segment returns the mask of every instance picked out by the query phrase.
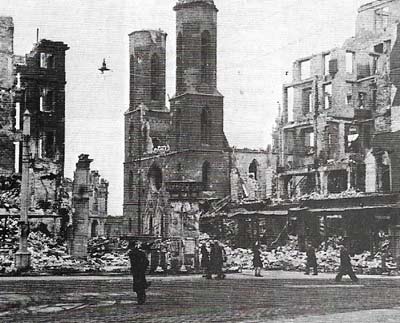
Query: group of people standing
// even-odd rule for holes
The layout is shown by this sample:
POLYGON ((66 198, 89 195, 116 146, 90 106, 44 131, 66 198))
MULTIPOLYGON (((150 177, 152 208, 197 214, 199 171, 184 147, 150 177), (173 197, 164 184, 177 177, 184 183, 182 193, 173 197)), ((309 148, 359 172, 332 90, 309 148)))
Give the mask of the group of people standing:
POLYGON ((226 257, 224 249, 219 243, 218 241, 211 241, 208 249, 206 244, 202 245, 200 250, 201 254, 201 266, 204 271, 204 277, 207 279, 212 279, 212 275, 215 274, 217 279, 224 279, 226 274, 223 274, 223 264, 226 257))

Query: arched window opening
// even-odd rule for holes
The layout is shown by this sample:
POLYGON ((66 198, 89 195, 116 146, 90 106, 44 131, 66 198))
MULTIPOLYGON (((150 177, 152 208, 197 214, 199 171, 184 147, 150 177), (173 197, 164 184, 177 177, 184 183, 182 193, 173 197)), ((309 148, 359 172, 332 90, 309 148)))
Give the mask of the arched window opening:
POLYGON ((128 183, 129 199, 132 199, 133 197, 133 184, 134 178, 133 173, 131 170, 129 173, 128 183))
POLYGON ((182 127, 182 111, 180 108, 176 110, 176 124, 175 122, 176 130, 175 128, 176 141, 177 145, 179 145, 181 141, 182 127))
POLYGON ((161 69, 159 56, 157 54, 153 54, 151 58, 151 99, 154 100, 158 100, 160 99, 161 89, 161 85, 160 81, 161 77, 161 69))
POLYGON ((209 185, 210 169, 210 165, 208 161, 206 161, 203 163, 202 170, 202 181, 204 191, 209 189, 209 185))
POLYGON ((382 192, 390 192, 391 190, 391 161, 388 152, 384 152, 381 156, 378 157, 379 164, 378 169, 379 179, 378 177, 379 189, 382 192))
POLYGON ((180 90, 183 90, 183 43, 182 34, 178 32, 177 41, 177 47, 176 66, 176 84, 177 92, 180 92, 180 90))
POLYGON ((256 181, 258 178, 258 173, 257 175, 258 167, 258 163, 256 159, 254 159, 251 163, 249 167, 249 176, 253 176, 253 177, 256 181))
POLYGON ((98 222, 97 220, 94 220, 91 225, 91 236, 92 238, 97 236, 98 222))
POLYGON ((159 167, 154 164, 153 164, 149 170, 148 175, 149 182, 149 186, 152 191, 158 191, 161 189, 162 185, 162 171, 159 167))
POLYGON ((201 81, 204 82, 209 82, 211 79, 211 55, 212 52, 211 47, 211 37, 209 32, 207 31, 203 31, 201 35, 201 81))
POLYGON ((211 121, 210 112, 208 108, 203 108, 201 114, 201 142, 205 144, 210 144, 211 132, 211 121))

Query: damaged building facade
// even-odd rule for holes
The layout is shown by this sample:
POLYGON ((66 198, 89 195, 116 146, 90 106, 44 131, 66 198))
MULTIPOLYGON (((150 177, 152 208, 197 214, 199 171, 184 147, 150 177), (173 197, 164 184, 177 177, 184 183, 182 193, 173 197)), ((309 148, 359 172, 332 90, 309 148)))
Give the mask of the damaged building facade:
POLYGON ((224 131, 223 115, 224 111, 223 97, 217 88, 217 8, 212 0, 179 0, 174 8, 176 15, 176 93, 170 100, 170 109, 165 106, 166 33, 160 30, 146 30, 136 31, 130 34, 130 108, 125 114, 124 202, 123 206, 124 222, 122 235, 137 237, 155 237, 172 239, 172 254, 180 257, 184 253, 185 259, 193 259, 197 248, 196 241, 200 232, 200 216, 216 206, 231 201, 232 195, 232 183, 234 183, 234 199, 253 198, 267 198, 271 185, 257 184, 257 176, 264 181, 270 162, 265 159, 266 152, 237 151, 236 156, 233 149, 229 147, 224 131), (247 164, 243 168, 239 162, 247 164), (251 157, 244 157, 247 152, 251 157))
MULTIPOLYGON (((283 85, 283 108, 273 134, 273 142, 278 161, 277 195, 279 199, 301 201, 298 208, 292 211, 302 237, 315 238, 321 234, 337 233, 350 238, 357 250, 373 249, 376 244, 374 237, 383 232, 397 240, 398 209, 395 205, 399 190, 396 172, 396 159, 399 148, 398 142, 389 146, 387 138, 394 138, 398 130, 400 112, 397 101, 399 84, 399 44, 400 0, 378 0, 361 6, 358 11, 355 36, 347 40, 342 47, 297 60, 293 63, 293 83, 283 85)), ((395 241, 392 246, 399 244, 395 241)))
POLYGON ((31 115, 30 134, 30 151, 33 162, 30 179, 34 203, 42 203, 56 200, 64 169, 65 113, 65 52, 70 48, 62 42, 56 42, 43 39, 37 42, 31 52, 24 56, 15 55, 13 50, 14 34, 14 25, 11 17, 0 17, 0 64, 1 74, 0 85, 1 89, 0 106, 0 148, 2 152, 0 159, 0 176, 8 176, 21 173, 22 150, 21 135, 24 111, 28 109, 31 115))

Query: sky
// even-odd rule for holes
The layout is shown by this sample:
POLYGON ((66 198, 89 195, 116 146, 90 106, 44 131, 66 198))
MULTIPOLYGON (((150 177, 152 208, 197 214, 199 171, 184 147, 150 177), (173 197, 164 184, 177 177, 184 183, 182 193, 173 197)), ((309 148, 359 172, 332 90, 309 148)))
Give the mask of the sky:
MULTIPOLYGON (((175 13, 172 9, 176 0, 0 0, 0 15, 14 17, 14 53, 22 56, 31 50, 36 40, 36 28, 40 29, 40 38, 66 42, 70 48, 66 57, 67 84, 66 89, 66 154, 65 175, 72 178, 78 155, 85 153, 94 159, 91 169, 97 169, 103 177, 110 182, 109 215, 122 215, 123 191, 124 128, 123 115, 128 108, 129 96, 129 69, 128 34, 135 30, 160 28, 167 33, 167 95, 173 97, 175 85, 175 13), (102 76, 98 70, 104 57, 111 71, 102 76)), ((282 84, 288 81, 286 72, 291 70, 292 62, 297 59, 342 45, 345 39, 353 36, 358 5, 369 1, 350 0, 214 0, 218 10, 218 89, 224 96, 224 128, 231 147, 266 148, 271 141, 271 130, 278 112, 278 103, 282 97, 282 84)))

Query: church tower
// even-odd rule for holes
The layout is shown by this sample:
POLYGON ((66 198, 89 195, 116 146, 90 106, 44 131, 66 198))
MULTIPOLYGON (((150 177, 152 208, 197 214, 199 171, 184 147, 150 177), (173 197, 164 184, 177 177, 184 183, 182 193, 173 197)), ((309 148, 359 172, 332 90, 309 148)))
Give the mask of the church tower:
POLYGON ((136 109, 142 104, 151 110, 165 110, 165 97, 166 91, 165 84, 166 74, 165 76, 166 66, 166 40, 167 34, 160 30, 141 30, 133 32, 129 35, 130 73, 130 105, 129 110, 131 111, 136 109))
POLYGON ((223 131, 223 98, 217 89, 217 16, 218 10, 212 0, 179 0, 175 6, 176 18, 177 49, 176 58, 176 94, 171 100, 171 110, 173 114, 173 136, 172 141, 174 150, 193 149, 199 150, 223 149, 225 144, 225 137, 223 131))

